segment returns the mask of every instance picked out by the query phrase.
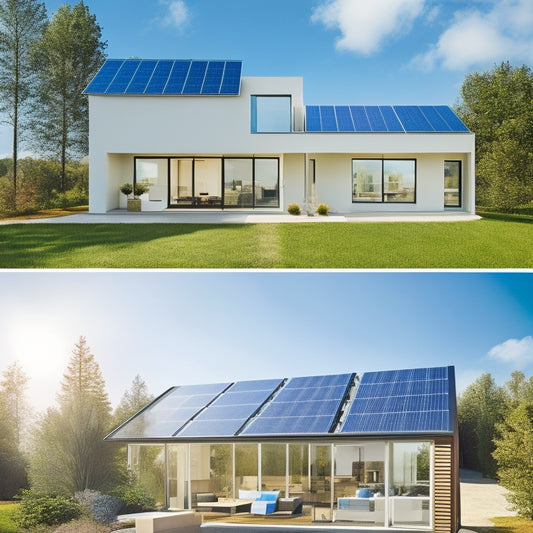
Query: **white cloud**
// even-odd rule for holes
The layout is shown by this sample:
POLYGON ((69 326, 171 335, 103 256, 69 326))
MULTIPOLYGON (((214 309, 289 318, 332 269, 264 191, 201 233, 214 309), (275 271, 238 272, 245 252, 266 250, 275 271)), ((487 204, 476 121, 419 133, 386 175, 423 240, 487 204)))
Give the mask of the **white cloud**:
POLYGON ((187 6, 184 0, 160 0, 161 3, 167 6, 167 12, 165 16, 160 19, 161 23, 166 26, 173 26, 180 29, 188 22, 190 14, 187 6))
POLYGON ((478 65, 488 65, 505 60, 529 62, 533 61, 533 2, 529 0, 496 0, 489 12, 482 12, 476 9, 456 12, 453 20, 446 31, 441 34, 437 42, 426 52, 415 57, 410 64, 430 70, 439 64, 450 70, 465 70, 478 65))
POLYGON ((336 44, 338 49, 356 52, 368 55, 378 50, 385 39, 409 31, 415 18, 422 14, 425 0, 374 0, 370 2, 349 0, 330 0, 314 9, 311 21, 323 23, 327 28, 337 29, 342 33, 336 44))
POLYGON ((513 364, 517 368, 523 368, 529 364, 533 364, 533 337, 527 336, 520 340, 514 339, 510 339, 500 344, 493 347, 488 353, 489 358, 495 359, 505 363, 513 364))

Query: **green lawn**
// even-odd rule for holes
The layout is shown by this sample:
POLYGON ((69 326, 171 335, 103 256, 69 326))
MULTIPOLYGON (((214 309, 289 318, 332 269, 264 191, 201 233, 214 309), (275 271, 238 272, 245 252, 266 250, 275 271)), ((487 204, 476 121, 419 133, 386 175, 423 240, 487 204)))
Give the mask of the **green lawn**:
POLYGON ((0 533, 18 533, 19 529, 16 525, 12 520, 11 516, 18 504, 9 503, 5 502, 0 502, 0 533))
POLYGON ((533 216, 491 214, 479 221, 432 223, 342 223, 221 225, 163 224, 20 224, 0 226, 0 268, 491 268, 533 268, 533 216))

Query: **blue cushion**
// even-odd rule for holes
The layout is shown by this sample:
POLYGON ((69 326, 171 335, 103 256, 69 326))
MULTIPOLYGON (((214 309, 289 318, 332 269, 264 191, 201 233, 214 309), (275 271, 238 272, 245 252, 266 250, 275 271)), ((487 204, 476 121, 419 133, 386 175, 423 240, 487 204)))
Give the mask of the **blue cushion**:
POLYGON ((370 489, 366 488, 361 488, 358 494, 358 498, 369 498, 373 496, 373 492, 370 489))
POLYGON ((255 500, 257 501, 269 501, 274 502, 278 499, 279 491, 272 491, 270 492, 261 492, 261 493, 260 497, 255 500))

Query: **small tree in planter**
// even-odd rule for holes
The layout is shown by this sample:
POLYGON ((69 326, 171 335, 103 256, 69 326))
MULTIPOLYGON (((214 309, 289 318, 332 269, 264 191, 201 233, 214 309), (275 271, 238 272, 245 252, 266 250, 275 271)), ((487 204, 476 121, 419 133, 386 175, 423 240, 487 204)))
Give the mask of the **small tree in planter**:
POLYGON ((142 183, 136 183, 133 185, 129 183, 124 183, 120 188, 121 192, 126 195, 127 199, 127 211, 141 211, 141 201, 139 197, 143 194, 148 191, 148 187, 142 183), (128 197, 133 193, 133 198, 128 197))

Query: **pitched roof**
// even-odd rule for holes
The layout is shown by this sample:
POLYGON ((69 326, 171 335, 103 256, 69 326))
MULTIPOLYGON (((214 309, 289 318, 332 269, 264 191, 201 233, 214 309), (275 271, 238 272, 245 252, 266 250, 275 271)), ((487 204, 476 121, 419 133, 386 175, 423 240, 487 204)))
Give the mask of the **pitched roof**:
POLYGON ((188 441, 202 439, 236 440, 255 437, 351 436, 434 434, 452 434, 454 427, 455 405, 455 380, 453 367, 437 367, 364 373, 360 375, 356 373, 198 385, 188 385, 171 388, 105 438, 111 440, 159 440, 188 441))

